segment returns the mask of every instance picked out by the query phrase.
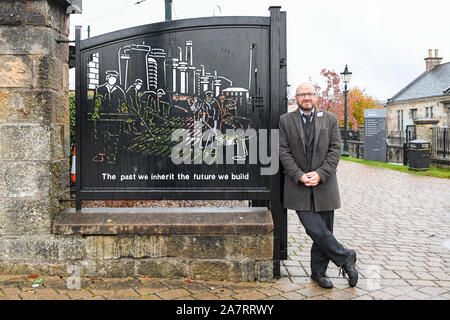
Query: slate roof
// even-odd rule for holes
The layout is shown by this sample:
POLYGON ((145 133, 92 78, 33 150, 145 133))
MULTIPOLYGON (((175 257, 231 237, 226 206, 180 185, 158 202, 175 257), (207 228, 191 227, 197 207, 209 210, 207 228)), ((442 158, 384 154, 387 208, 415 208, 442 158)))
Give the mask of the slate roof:
POLYGON ((436 66, 432 69, 422 74, 390 99, 390 102, 408 100, 450 94, 450 61, 436 66))

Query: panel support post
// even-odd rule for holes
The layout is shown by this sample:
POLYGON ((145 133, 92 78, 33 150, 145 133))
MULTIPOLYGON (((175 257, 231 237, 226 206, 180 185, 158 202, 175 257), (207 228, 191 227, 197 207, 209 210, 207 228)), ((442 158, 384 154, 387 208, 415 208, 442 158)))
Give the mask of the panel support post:
MULTIPOLYGON (((287 106, 286 87, 287 89, 286 67, 286 13, 280 11, 281 7, 273 6, 269 8, 270 14, 270 127, 271 130, 278 129, 280 115, 286 112, 287 106)), ((283 208, 282 199, 281 186, 282 178, 279 169, 277 173, 271 177, 271 190, 270 209, 272 213, 274 224, 274 269, 273 273, 274 277, 280 277, 280 261, 287 258, 287 211, 283 208)), ((278 146, 278 141, 270 141, 270 143, 276 143, 278 146)))
POLYGON ((81 124, 81 59, 80 45, 81 37, 82 26, 75 26, 75 51, 76 61, 75 84, 75 110, 76 120, 75 124, 76 128, 76 150, 77 154, 76 159, 76 180, 75 184, 76 190, 76 210, 81 210, 80 185, 81 176, 80 172, 81 164, 81 156, 82 156, 80 144, 81 142, 81 133, 79 129, 81 124))

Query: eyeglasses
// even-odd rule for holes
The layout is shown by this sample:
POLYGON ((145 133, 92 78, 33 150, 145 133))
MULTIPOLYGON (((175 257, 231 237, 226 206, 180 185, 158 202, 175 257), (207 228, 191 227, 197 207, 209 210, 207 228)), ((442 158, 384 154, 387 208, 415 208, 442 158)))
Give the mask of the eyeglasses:
POLYGON ((296 94, 297 97, 303 97, 301 98, 309 96, 310 97, 316 96, 316 93, 299 93, 301 94, 296 94))

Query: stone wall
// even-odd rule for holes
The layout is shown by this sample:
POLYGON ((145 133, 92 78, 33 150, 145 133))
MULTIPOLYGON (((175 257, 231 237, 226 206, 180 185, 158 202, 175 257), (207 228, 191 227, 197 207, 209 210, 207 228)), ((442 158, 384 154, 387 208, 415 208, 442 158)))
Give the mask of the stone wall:
POLYGON ((16 237, 0 237, 0 273, 28 274, 32 273, 67 276, 69 270, 78 267, 82 276, 89 277, 114 277, 143 276, 216 280, 247 281, 271 281, 273 277, 273 222, 271 214, 266 208, 244 208, 88 208, 76 213, 74 209, 69 209, 57 215, 53 228, 54 235, 35 235, 16 237))
MULTIPOLYGON (((399 145, 392 145, 388 144, 387 147, 387 162, 396 163, 403 163, 403 146, 399 145)), ((364 159, 364 142, 362 141, 350 141, 348 142, 348 146, 349 152, 351 157, 355 158, 364 159)))
POLYGON ((68 43, 57 43, 57 39, 68 40, 69 22, 64 8, 55 1, 35 1, 0 1, 0 236, 0 240, 25 244, 36 239, 52 241, 53 237, 51 233, 53 216, 65 206, 58 200, 69 197, 69 147, 68 52, 68 43))
MULTIPOLYGON (((403 164, 403 146, 397 145, 387 145, 387 162, 394 163, 399 163, 403 164)), ((364 158, 364 142, 360 141, 349 141, 348 146, 350 157, 362 159, 364 158)), ((446 169, 450 169, 450 158, 443 158, 431 157, 431 165, 440 168, 446 169)))

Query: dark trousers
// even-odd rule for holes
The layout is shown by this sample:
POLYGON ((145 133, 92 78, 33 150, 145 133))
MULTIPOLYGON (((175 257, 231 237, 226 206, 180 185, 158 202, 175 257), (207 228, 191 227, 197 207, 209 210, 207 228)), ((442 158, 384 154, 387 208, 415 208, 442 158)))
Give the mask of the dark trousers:
POLYGON ((311 272, 314 274, 325 274, 330 260, 340 268, 346 261, 350 252, 341 244, 337 241, 333 234, 334 210, 328 211, 315 212, 314 207, 314 200, 311 194, 311 207, 309 211, 297 211, 300 221, 305 229, 306 233, 310 236, 313 241, 311 249, 311 272))

